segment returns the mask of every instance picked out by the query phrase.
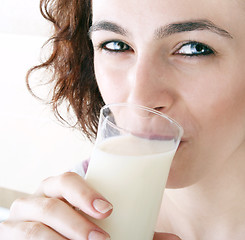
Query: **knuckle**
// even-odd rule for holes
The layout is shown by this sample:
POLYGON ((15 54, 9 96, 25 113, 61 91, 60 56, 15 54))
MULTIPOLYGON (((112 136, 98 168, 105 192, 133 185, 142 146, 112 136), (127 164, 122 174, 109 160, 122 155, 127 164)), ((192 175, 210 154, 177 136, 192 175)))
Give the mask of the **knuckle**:
POLYGON ((46 199, 42 199, 42 202, 40 208, 41 211, 44 215, 50 213, 54 212, 58 207, 61 203, 61 200, 54 198, 44 198, 46 199))
POLYGON ((60 184, 62 185, 66 184, 69 180, 75 177, 77 177, 77 174, 73 172, 66 172, 61 175, 59 177, 60 184))
POLYGON ((43 226, 41 223, 37 222, 32 222, 30 223, 23 223, 21 227, 21 232, 23 232, 23 234, 26 240, 28 240, 37 239, 37 238, 40 234, 42 232, 43 226))
POLYGON ((15 200, 14 199, 13 203, 12 203, 10 208, 10 212, 16 211, 18 208, 23 206, 23 203, 24 205, 27 199, 25 198, 19 198, 15 200))
POLYGON ((6 239, 6 235, 8 234, 6 234, 9 230, 10 232, 10 228, 9 225, 7 221, 3 222, 1 222, 0 225, 0 239, 6 239))
POLYGON ((15 222, 8 221, 0 223, 0 239, 4 240, 15 239, 23 239, 28 240, 37 239, 37 238, 40 234, 43 228, 43 226, 41 223, 37 222, 15 222))
POLYGON ((49 177, 44 179, 43 179, 40 184, 39 188, 43 187, 41 186, 43 185, 51 179, 54 177, 49 177))
POLYGON ((0 223, 0 239, 3 240, 17 239, 14 237, 18 234, 16 234, 17 230, 16 226, 10 221, 5 221, 0 223))

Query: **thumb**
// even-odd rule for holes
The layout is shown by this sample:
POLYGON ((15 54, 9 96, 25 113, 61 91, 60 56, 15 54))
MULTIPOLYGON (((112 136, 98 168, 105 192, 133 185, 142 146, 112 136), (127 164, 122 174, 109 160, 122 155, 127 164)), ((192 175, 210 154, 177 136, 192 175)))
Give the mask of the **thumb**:
POLYGON ((173 234, 167 233, 157 233, 157 231, 154 235, 154 236, 153 240, 181 240, 179 237, 173 234))

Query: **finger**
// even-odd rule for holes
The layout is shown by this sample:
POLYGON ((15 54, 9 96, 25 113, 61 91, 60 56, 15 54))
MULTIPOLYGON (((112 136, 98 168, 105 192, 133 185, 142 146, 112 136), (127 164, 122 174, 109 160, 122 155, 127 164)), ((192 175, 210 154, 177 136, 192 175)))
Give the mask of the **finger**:
POLYGON ((38 194, 42 194, 48 197, 64 199, 72 205, 94 218, 98 218, 99 219, 107 217, 111 214, 112 206, 103 196, 90 187, 87 183, 82 177, 75 173, 68 172, 57 177, 53 177, 49 178, 44 181, 39 189, 38 194))
POLYGON ((173 234, 167 233, 155 233, 154 236, 153 240, 181 240, 179 237, 173 234))
POLYGON ((41 240, 47 239, 58 240, 67 240, 67 239, 56 232, 51 230, 50 228, 40 223, 36 222, 13 222, 7 221, 0 224, 0 239, 3 240, 17 240, 15 239, 22 240, 30 239, 41 240))
POLYGON ((68 239, 88 239, 89 234, 93 231, 99 232, 105 236, 105 238, 109 236, 105 232, 76 211, 60 199, 40 197, 38 198, 34 198, 20 199, 15 201, 11 207, 10 216, 9 221, 17 221, 40 222, 44 224, 68 239))

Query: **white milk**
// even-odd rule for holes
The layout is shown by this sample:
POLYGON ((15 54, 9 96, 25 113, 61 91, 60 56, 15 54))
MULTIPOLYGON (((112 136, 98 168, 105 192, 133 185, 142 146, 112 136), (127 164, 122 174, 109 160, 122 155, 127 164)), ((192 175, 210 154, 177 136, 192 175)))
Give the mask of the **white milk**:
POLYGON ((94 149, 87 174, 85 178, 87 182, 113 204, 113 212, 107 219, 101 220, 92 220, 99 226, 110 234, 112 240, 152 240, 164 189, 168 175, 172 159, 175 153, 175 149, 173 141, 146 140, 138 137, 134 137, 130 135, 125 137, 112 137, 101 144, 94 149))

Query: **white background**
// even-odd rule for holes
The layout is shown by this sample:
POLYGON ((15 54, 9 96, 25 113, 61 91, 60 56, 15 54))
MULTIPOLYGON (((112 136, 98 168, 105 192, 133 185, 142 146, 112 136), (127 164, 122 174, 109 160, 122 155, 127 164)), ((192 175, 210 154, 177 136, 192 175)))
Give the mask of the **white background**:
POLYGON ((92 145, 84 138, 80 132, 62 126, 55 118, 47 105, 43 104, 30 95, 25 84, 25 75, 28 69, 39 62, 41 47, 48 37, 50 33, 50 27, 39 12, 39 0, 0 0, 0 124, 0 187, 4 187, 29 193, 34 192, 41 180, 51 175, 55 175, 72 168, 74 164, 88 157, 91 151, 92 145))

